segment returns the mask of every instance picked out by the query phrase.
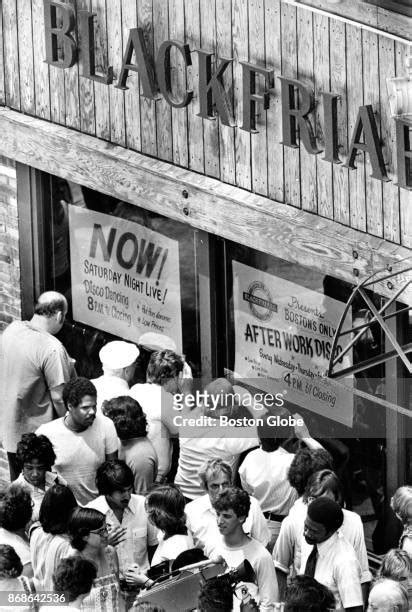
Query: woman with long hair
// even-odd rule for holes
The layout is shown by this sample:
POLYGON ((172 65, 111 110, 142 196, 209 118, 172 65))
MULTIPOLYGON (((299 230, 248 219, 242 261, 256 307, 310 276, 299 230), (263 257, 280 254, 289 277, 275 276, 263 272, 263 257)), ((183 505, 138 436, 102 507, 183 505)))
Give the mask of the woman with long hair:
POLYGON ((68 523, 72 513, 77 504, 73 493, 69 487, 61 484, 55 484, 46 491, 40 507, 39 522, 33 525, 30 532, 30 545, 31 557, 34 575, 34 583, 37 590, 48 591, 53 591, 53 574, 60 560, 68 556, 72 551, 68 534, 68 523))

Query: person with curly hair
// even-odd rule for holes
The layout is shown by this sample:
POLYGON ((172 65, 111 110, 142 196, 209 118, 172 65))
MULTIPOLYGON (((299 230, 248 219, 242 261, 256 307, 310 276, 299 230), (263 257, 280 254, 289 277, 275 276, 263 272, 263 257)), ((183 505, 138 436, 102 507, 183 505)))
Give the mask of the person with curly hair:
POLYGON ((64 480, 51 470, 56 458, 51 442, 46 436, 33 433, 24 434, 17 446, 17 458, 22 468, 22 472, 14 482, 26 487, 30 493, 34 504, 33 508, 32 521, 38 521, 40 506, 46 491, 58 481, 62 484, 66 484, 64 480))
POLYGON ((71 488, 79 505, 85 505, 98 496, 95 481, 96 470, 103 461, 117 458, 118 440, 113 422, 102 414, 96 414, 96 388, 88 379, 80 377, 64 385, 63 397, 67 410, 66 415, 40 427, 36 433, 45 435, 53 445, 56 456, 55 469, 59 477, 63 478, 71 488))
MULTIPOLYGON (((144 574, 150 566, 149 559, 152 555, 158 542, 156 528, 149 522, 145 507, 145 497, 133 493, 133 473, 125 462, 117 459, 112 461, 107 461, 100 465, 96 474, 96 485, 100 495, 88 504, 86 508, 92 508, 103 514, 109 531, 108 542, 115 547, 119 558, 119 565, 122 578, 131 566, 137 565, 139 569, 139 574, 144 574)), ((146 576, 141 580, 146 581, 146 576)))
POLYGON ((118 557, 114 547, 108 544, 108 530, 104 514, 92 508, 75 508, 68 523, 68 532, 71 545, 74 550, 72 557, 86 560, 94 564, 97 570, 97 576, 93 582, 93 586, 90 593, 83 602, 83 609, 89 612, 101 612, 103 600, 108 611, 117 612, 121 609, 119 577, 119 568, 118 557))
POLYGON ((0 544, 7 544, 14 548, 22 563, 23 567, 22 574, 28 577, 32 577, 33 573, 31 562, 29 542, 27 535, 27 529, 31 520, 32 514, 32 502, 30 494, 23 486, 12 484, 8 487, 0 492, 0 544))
MULTIPOLYGON (((5 544, 0 544, 0 592, 10 593, 10 592, 29 595, 35 593, 32 582, 27 577, 22 575, 23 566, 20 558, 12 546, 5 544)), ((27 605, 7 607, 2 605, 2 610, 13 610, 13 612, 26 612, 30 610, 35 610, 34 604, 27 604, 27 605)))
POLYGON ((270 553, 261 543, 245 534, 243 526, 250 509, 250 501, 249 494, 242 490, 232 486, 219 494, 213 504, 217 517, 217 523, 220 534, 219 540, 211 544, 210 548, 204 552, 211 558, 222 557, 229 568, 236 568, 245 560, 249 561, 255 573, 256 584, 246 583, 251 595, 258 602, 260 612, 273 612, 274 603, 279 601, 278 596, 278 587, 275 569, 270 553))
POLYGON ((183 495, 179 489, 173 485, 164 485, 155 489, 149 493, 146 499, 146 509, 149 520, 155 527, 161 531, 159 539, 159 545, 155 552, 151 562, 152 566, 167 560, 173 560, 181 553, 194 547, 192 536, 188 532, 186 524, 185 505, 185 500, 183 495))
POLYGON ((403 531, 400 538, 399 547, 404 550, 412 557, 412 486, 403 486, 397 489, 391 500, 391 506, 395 513, 402 523, 403 527, 403 531))
POLYGON ((90 592, 97 575, 96 565, 89 560, 76 557, 62 559, 59 563, 53 575, 53 591, 64 595, 65 601, 72 608, 80 608, 84 599, 90 592))
POLYGON ((155 448, 147 436, 147 420, 142 408, 136 400, 129 396, 120 396, 104 402, 102 407, 103 413, 113 421, 120 441, 119 454, 119 459, 124 460, 131 469, 134 476, 134 490, 136 494, 145 495, 152 488, 157 476, 158 466, 158 458, 155 448))
POLYGON ((53 590, 53 583, 52 576, 60 560, 72 552, 68 535, 68 523, 73 510, 77 507, 76 499, 69 487, 58 483, 49 488, 44 495, 39 514, 40 522, 33 525, 30 531, 30 549, 36 589, 47 591, 53 590))

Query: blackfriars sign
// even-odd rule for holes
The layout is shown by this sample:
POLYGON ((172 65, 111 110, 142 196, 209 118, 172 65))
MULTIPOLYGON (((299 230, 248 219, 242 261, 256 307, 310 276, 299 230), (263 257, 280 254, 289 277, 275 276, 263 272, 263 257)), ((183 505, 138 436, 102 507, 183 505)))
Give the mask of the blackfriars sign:
MULTIPOLYGON (((155 62, 147 53, 142 28, 131 28, 129 32, 128 39, 116 87, 124 90, 128 89, 126 83, 130 71, 138 72, 144 97, 155 100, 159 98, 159 91, 169 105, 181 109, 192 103, 193 91, 188 89, 179 93, 173 91, 171 73, 171 50, 179 52, 186 69, 191 66, 191 52, 198 53, 199 116, 205 119, 215 119, 215 112, 224 125, 236 127, 229 95, 225 88, 223 75, 234 59, 216 58, 214 69, 212 62, 213 53, 202 49, 191 51, 189 45, 175 40, 166 40, 161 44, 155 62)), ((78 11, 78 24, 81 34, 81 44, 79 50, 73 34, 77 22, 73 7, 58 0, 44 0, 46 63, 62 68, 71 68, 81 57, 82 63, 82 77, 111 85, 113 81, 113 68, 109 67, 106 75, 96 75, 94 29, 94 14, 84 10, 78 11)), ((315 107, 311 90, 299 80, 278 76, 280 81, 282 109, 282 145, 294 148, 299 147, 298 130, 300 141, 310 154, 320 154, 309 116, 315 107)), ((355 159, 359 150, 369 154, 373 178, 383 181, 388 181, 379 134, 372 105, 360 105, 351 138, 345 166, 355 170, 355 159)), ((256 116, 259 108, 268 109, 270 105, 270 96, 274 91, 274 70, 246 62, 240 62, 243 76, 241 129, 252 133, 256 132, 256 116)), ((325 92, 321 94, 323 101, 324 160, 334 164, 343 163, 339 156, 338 131, 338 94, 325 92)), ((398 186, 407 189, 412 189, 410 123, 396 119, 398 186)))

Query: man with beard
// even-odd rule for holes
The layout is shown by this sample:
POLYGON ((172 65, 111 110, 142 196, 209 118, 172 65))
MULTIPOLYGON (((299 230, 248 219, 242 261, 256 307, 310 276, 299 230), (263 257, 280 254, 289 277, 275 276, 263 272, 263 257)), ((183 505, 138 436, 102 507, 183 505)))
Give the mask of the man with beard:
POLYGON ((96 470, 104 461, 117 458, 118 442, 116 431, 113 422, 105 416, 96 413, 96 388, 87 378, 79 378, 66 384, 63 391, 63 399, 67 411, 65 416, 43 425, 35 433, 44 435, 52 442, 56 456, 54 468, 58 475, 64 479, 72 490, 79 504, 84 505, 98 496, 95 480, 96 470))

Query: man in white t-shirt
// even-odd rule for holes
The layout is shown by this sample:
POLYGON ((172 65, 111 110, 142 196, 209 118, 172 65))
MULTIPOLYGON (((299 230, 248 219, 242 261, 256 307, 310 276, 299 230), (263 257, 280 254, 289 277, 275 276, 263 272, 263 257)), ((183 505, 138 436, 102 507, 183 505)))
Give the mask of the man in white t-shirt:
MULTIPOLYGON (((221 459, 209 459, 201 468, 199 474, 199 479, 207 493, 186 504, 185 511, 188 528, 192 535, 196 547, 205 549, 208 542, 215 541, 219 534, 215 511, 212 505, 221 492, 229 488, 232 483, 232 471, 230 465, 221 459)), ((256 498, 250 496, 250 509, 243 526, 245 532, 265 546, 269 543, 269 532, 264 515, 256 498)))
POLYGON ((97 409, 100 411, 105 400, 109 400, 116 397, 129 395, 129 385, 133 378, 136 366, 136 361, 139 355, 139 351, 135 344, 123 341, 112 341, 107 344, 100 350, 99 355, 103 370, 103 375, 98 378, 91 381, 95 386, 97 391, 97 409))
POLYGON ((275 603, 278 602, 278 587, 275 569, 270 554, 262 544, 245 534, 243 526, 250 509, 250 499, 248 494, 244 491, 235 487, 231 487, 220 493, 213 505, 217 515, 217 523, 220 534, 220 538, 210 548, 206 553, 212 558, 222 557, 230 569, 236 568, 247 559, 255 572, 255 583, 246 583, 252 597, 258 602, 260 612, 273 612, 275 603))
POLYGON ((72 490, 79 504, 83 506, 98 496, 95 480, 96 470, 104 461, 117 458, 118 440, 113 422, 105 416, 96 413, 96 388, 87 378, 79 378, 66 384, 63 391, 63 398, 67 411, 65 416, 43 425, 35 433, 47 436, 53 445, 56 458, 54 468, 58 475, 64 479, 72 490))

